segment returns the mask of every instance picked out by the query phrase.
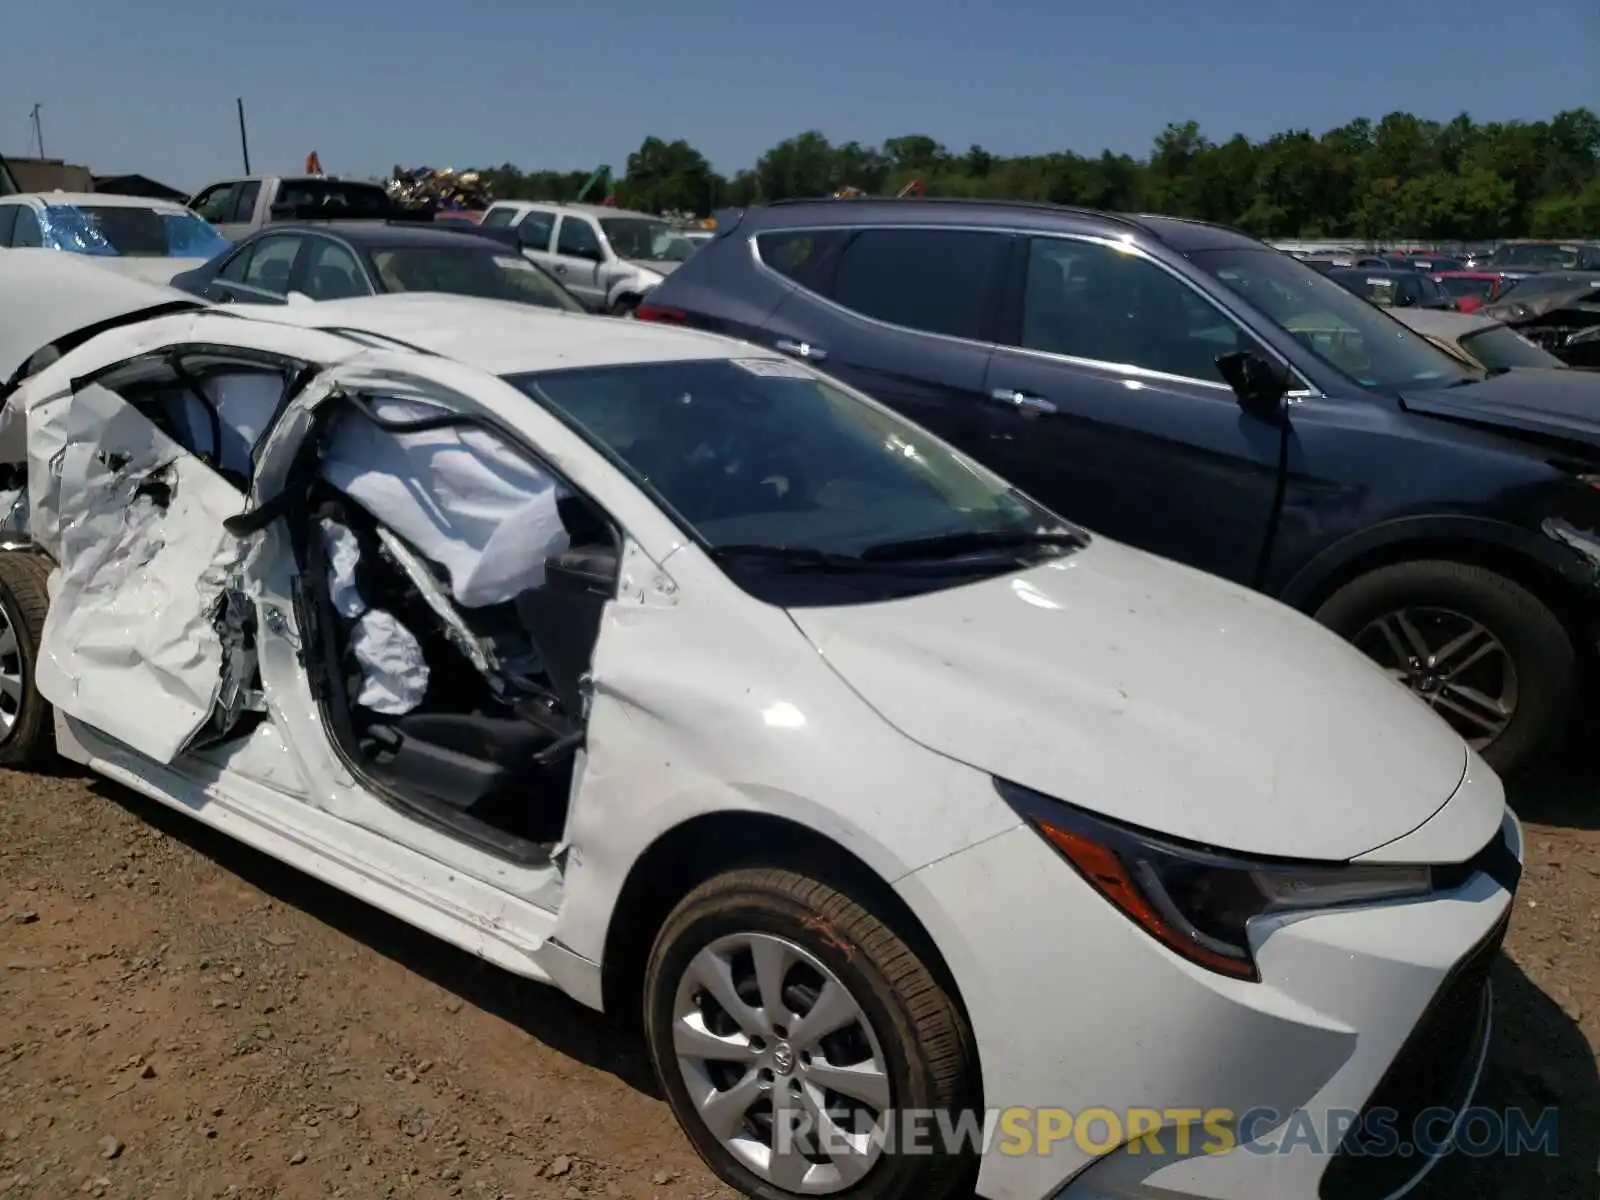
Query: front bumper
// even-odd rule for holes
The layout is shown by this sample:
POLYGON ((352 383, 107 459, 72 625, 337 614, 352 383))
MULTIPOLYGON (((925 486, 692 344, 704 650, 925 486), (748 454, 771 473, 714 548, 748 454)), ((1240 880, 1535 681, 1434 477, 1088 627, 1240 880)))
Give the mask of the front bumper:
MULTIPOLYGON (((1386 1196, 1431 1164, 1411 1142, 1416 1111, 1468 1102, 1487 1036, 1486 976, 1510 912, 1512 894, 1483 871, 1471 874, 1451 891, 1427 899, 1276 918, 1257 944, 1260 984, 1223 978, 1172 955, 1095 893, 1029 828, 1019 828, 906 877, 898 889, 934 935, 961 986, 976 1038, 991 1127, 977 1192, 988 1200, 1340 1200, 1344 1195, 1386 1196), (1371 1104, 1389 1109, 1409 1152, 1353 1156, 1338 1147, 1371 1104), (1411 1088, 1418 1066, 1431 1089, 1411 1088)), ((1520 862, 1522 832, 1508 812, 1502 834, 1520 862)), ((1423 1132, 1434 1149, 1445 1132, 1435 1123, 1423 1132)))

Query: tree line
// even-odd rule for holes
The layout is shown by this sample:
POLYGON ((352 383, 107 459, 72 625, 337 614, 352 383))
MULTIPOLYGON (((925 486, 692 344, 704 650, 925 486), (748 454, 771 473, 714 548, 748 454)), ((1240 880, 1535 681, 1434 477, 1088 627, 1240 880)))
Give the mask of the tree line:
MULTIPOLYGON (((1515 237, 1600 237, 1600 115, 1580 107, 1543 121, 1475 122, 1467 113, 1443 123, 1396 111, 1375 122, 1364 117, 1319 134, 1293 129, 1256 142, 1242 135, 1215 142, 1194 121, 1166 126, 1143 159, 1107 151, 1092 157, 1070 151, 1006 157, 974 145, 961 153, 921 133, 888 139, 880 146, 832 142, 818 131, 803 132, 770 148, 749 168, 724 177, 688 141, 647 137, 613 185, 619 205, 644 211, 710 214, 718 208, 789 198, 827 196, 845 187, 889 196, 920 179, 927 195, 1042 201, 1114 210, 1159 212, 1226 223, 1264 237, 1470 240, 1515 237)), ((590 171, 525 171, 509 163, 482 171, 496 198, 572 200, 590 178, 590 171)))

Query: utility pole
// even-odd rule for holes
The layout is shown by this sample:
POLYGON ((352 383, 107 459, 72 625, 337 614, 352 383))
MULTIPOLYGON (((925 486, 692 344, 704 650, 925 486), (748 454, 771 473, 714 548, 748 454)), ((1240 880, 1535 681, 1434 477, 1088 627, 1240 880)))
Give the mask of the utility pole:
POLYGON ((236 102, 244 170, 245 175, 251 174, 244 108, 241 96, 236 102))
POLYGON ((34 128, 35 140, 37 144, 39 158, 43 159, 45 155, 41 119, 41 113, 42 105, 36 101, 31 111, 30 117, 34 128))

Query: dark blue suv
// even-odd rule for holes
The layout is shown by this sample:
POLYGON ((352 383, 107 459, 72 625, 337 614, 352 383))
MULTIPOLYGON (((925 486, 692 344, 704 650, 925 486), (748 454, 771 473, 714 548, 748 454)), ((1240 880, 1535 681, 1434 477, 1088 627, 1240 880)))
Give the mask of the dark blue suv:
POLYGON ((1295 259, 1229 228, 1161 216, 1128 217, 1054 206, 967 201, 853 199, 783 202, 722 215, 716 239, 650 294, 638 318, 682 323, 782 349, 895 408, 1003 475, 1056 512, 1102 534, 1255 587, 1307 612, 1352 640, 1446 718, 1499 770, 1521 767, 1562 733, 1595 656, 1600 594, 1600 376, 1576 370, 1521 370, 1485 376, 1295 259))

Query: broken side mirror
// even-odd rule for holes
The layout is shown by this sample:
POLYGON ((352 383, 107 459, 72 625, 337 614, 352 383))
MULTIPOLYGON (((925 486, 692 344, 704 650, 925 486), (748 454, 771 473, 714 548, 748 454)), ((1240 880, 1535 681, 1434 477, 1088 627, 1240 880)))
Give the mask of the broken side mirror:
POLYGON ((1219 356, 1215 360, 1218 370, 1234 392, 1241 408, 1253 415, 1265 416, 1278 411, 1284 398, 1291 389, 1287 368, 1277 367, 1253 351, 1242 350, 1219 356))

